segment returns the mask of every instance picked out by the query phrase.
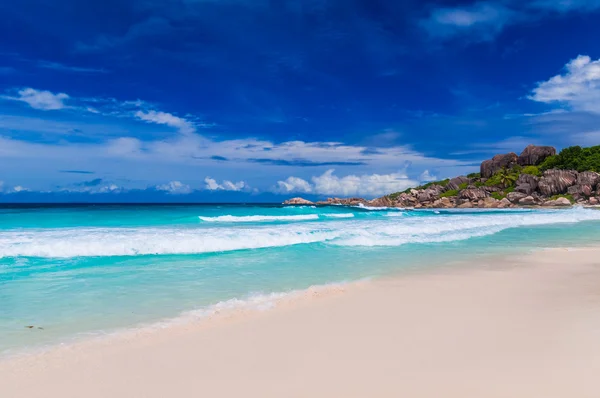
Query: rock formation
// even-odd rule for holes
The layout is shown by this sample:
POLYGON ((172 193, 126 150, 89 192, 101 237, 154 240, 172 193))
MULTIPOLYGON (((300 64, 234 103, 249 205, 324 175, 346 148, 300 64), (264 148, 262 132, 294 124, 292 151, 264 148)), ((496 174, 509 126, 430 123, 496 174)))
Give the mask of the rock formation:
POLYGON ((556 150, 554 147, 546 146, 542 146, 528 145, 523 151, 518 158, 517 163, 522 166, 538 165, 544 161, 547 157, 551 156, 556 155, 556 150))
POLYGON ((467 177, 463 176, 459 176, 459 177, 452 178, 446 186, 446 190, 458 190, 460 185, 465 183, 469 183, 470 179, 467 177))
POLYGON ((567 193, 568 189, 577 182, 577 172, 569 170, 556 170, 554 169, 545 171, 542 178, 540 180, 538 186, 539 190, 543 195, 550 196, 567 193))
POLYGON ((539 178, 535 176, 527 174, 521 174, 516 182, 516 186, 515 191, 523 193, 529 195, 537 190, 539 182, 539 178))
POLYGON ((517 154, 510 152, 512 153, 496 155, 491 159, 485 161, 481 164, 480 171, 481 177, 486 178, 493 176, 496 172, 505 168, 510 168, 517 164, 518 158, 517 154))
POLYGON ((300 197, 296 197, 285 201, 285 202, 282 203, 285 205, 314 205, 314 203, 308 200, 304 199, 300 197))

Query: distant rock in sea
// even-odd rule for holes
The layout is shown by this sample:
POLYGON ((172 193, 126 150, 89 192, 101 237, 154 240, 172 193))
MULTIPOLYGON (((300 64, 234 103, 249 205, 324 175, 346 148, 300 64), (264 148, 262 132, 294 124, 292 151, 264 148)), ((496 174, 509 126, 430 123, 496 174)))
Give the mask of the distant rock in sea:
POLYGON ((314 203, 310 201, 300 197, 297 197, 290 199, 282 203, 285 205, 314 205, 314 203))

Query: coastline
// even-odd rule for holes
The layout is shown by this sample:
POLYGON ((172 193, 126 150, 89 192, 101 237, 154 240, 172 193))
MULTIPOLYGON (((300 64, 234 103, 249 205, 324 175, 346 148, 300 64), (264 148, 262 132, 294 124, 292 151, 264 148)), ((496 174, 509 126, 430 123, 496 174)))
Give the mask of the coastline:
POLYGON ((594 376, 600 369, 600 346, 595 341, 595 331, 600 330, 600 292, 596 288, 600 279, 600 248, 546 249, 503 259, 489 259, 483 264, 433 268, 422 272, 409 273, 372 281, 313 289, 281 300, 269 312, 244 309, 223 313, 207 322, 176 325, 146 333, 78 343, 53 349, 43 353, 0 361, 0 383, 4 397, 136 396, 157 397, 193 391, 214 396, 396 396, 403 393, 413 396, 559 397, 570 396, 596 396, 600 386, 594 376))

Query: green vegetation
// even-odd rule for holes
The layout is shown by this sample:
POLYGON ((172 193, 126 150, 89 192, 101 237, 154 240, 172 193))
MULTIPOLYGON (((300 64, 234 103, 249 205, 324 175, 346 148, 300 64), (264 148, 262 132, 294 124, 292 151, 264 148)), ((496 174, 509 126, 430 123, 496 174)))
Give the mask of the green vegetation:
MULTIPOLYGON (((502 190, 489 195, 499 201, 515 190, 516 182, 521 174, 531 175, 541 177, 544 171, 551 169, 562 169, 575 170, 579 172, 588 171, 600 172, 600 145, 585 148, 578 146, 569 147, 562 150, 556 155, 548 157, 538 166, 529 166, 523 167, 517 164, 511 168, 505 168, 496 172, 493 176, 482 182, 480 173, 471 173, 466 176, 472 180, 472 184, 477 188, 486 187, 494 187, 502 190)), ((430 182, 414 188, 410 188, 402 192, 398 192, 388 195, 390 199, 395 200, 403 193, 409 193, 412 189, 423 190, 435 185, 446 187, 451 179, 445 179, 445 180, 430 182)), ((460 191, 468 188, 469 183, 463 183, 458 185, 458 189, 446 191, 438 196, 443 197, 453 197, 458 195, 460 191)), ((567 199, 572 203, 575 203, 573 195, 556 195, 550 198, 554 200, 563 197, 567 199)))
POLYGON ((545 159, 543 163, 538 167, 542 171, 553 169, 566 169, 575 170, 579 172, 586 171, 591 171, 600 172, 600 145, 591 147, 583 148, 579 146, 574 146, 563 149, 558 155, 551 156, 545 159))
POLYGON ((397 200, 402 193, 403 192, 394 192, 396 193, 389 194, 388 197, 389 198, 392 200, 397 200))
POLYGON ((447 186, 450 180, 451 179, 445 179, 445 180, 430 182, 423 185, 412 188, 409 188, 403 191, 394 193, 388 195, 388 198, 395 200, 403 193, 409 194, 412 189, 418 190, 421 190, 426 189, 434 185, 438 185, 443 187, 447 186))
POLYGON ((485 186, 499 186, 505 188, 514 188, 516 182, 521 172, 522 168, 518 167, 514 167, 511 169, 507 169, 507 168, 500 170, 497 172, 485 182, 485 186))
POLYGON ((538 167, 534 166, 527 166, 525 167, 524 167, 521 173, 540 177, 542 174, 538 167))
POLYGON ((495 199, 500 200, 504 199, 506 196, 506 194, 502 192, 492 192, 490 195, 491 197, 495 199))
POLYGON ((559 198, 564 198, 568 199, 573 205, 576 202, 574 198, 571 194, 558 194, 560 195, 555 195, 551 197, 550 196, 550 200, 555 200, 559 198))
POLYGON ((449 190, 441 194, 440 195, 441 198, 446 197, 454 197, 458 195, 459 191, 457 190, 449 190))

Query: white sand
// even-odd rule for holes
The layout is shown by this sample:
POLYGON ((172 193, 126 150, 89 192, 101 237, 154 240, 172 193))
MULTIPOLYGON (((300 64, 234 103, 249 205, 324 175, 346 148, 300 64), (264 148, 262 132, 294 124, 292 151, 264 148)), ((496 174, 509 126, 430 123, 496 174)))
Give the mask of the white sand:
POLYGON ((600 397, 600 249, 553 249, 506 262, 452 270, 440 269, 427 274, 414 274, 350 287, 340 294, 320 294, 314 298, 285 303, 272 311, 223 317, 200 325, 172 328, 138 336, 78 344, 39 355, 0 362, 0 397, 241 397, 359 397, 568 398, 600 397))

